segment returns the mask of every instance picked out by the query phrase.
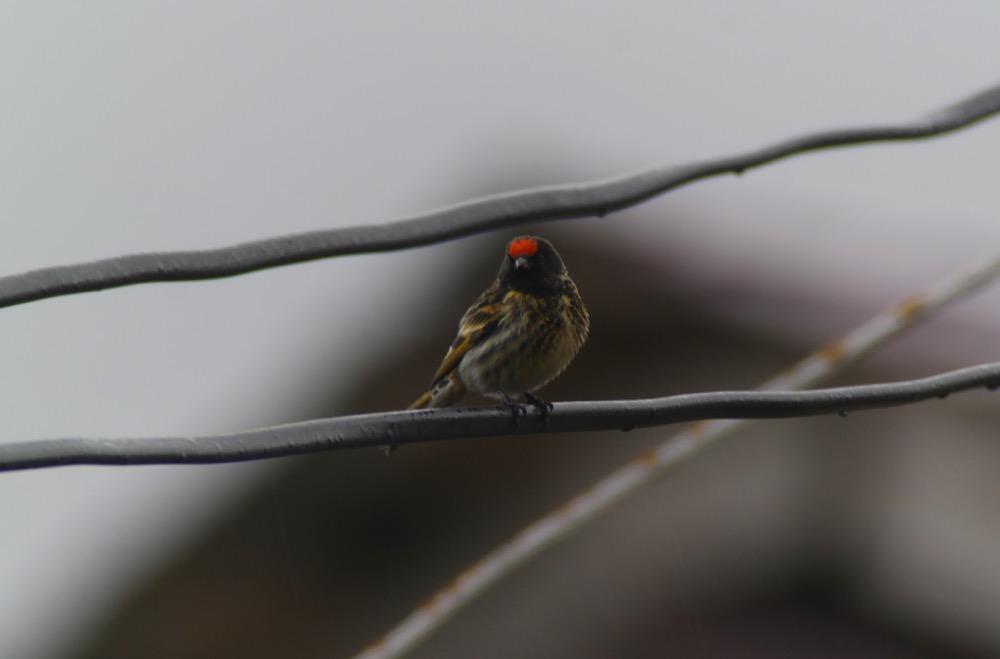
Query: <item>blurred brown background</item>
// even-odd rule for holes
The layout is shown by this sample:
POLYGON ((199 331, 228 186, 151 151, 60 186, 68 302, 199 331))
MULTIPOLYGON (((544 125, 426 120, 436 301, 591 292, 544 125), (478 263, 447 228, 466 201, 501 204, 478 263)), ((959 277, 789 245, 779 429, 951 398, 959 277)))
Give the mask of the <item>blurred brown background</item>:
MULTIPOLYGON (((1000 592, 1000 518, 996 508, 995 465, 1000 464, 992 396, 973 394, 913 407, 830 418, 762 422, 683 465, 596 523, 549 550, 450 622, 416 653, 416 657, 948 657, 995 656, 999 648, 994 616, 1000 592)), ((347 657, 381 634, 469 563, 635 454, 670 435, 670 427, 643 431, 434 443, 405 447, 388 459, 377 451, 351 451, 284 460, 272 474, 122 601, 117 614, 73 656, 97 659, 347 657)), ((593 339, 568 372, 545 392, 550 399, 598 399, 750 387, 807 352, 811 346, 783 337, 749 332, 678 296, 684 256, 665 253, 660 261, 638 263, 622 243, 587 239, 568 224, 541 228, 560 248, 593 314, 593 339)), ((428 382, 463 308, 493 276, 502 235, 475 241, 475 257, 445 289, 430 293, 413 325, 390 355, 368 346, 371 362, 350 399, 289 410, 289 418, 402 407, 428 382)), ((924 370, 927 364, 882 364, 878 378, 911 376, 924 370)), ((937 319, 915 333, 924 344, 949 323, 937 319)), ((864 366, 840 378, 840 382, 870 381, 876 374, 864 366)))
MULTIPOLYGON (((522 187, 606 178, 653 164, 679 164, 740 152, 815 130, 903 122, 998 82, 1000 2, 911 0, 626 2, 539 0, 176 3, 98 1, 0 3, 0 199, 2 275, 130 253, 214 247, 282 234, 387 221, 477 196, 522 187)), ((1000 562, 995 398, 980 391, 907 408, 830 418, 766 422, 706 452, 523 568, 436 633, 415 657, 1000 657, 1000 562)), ((234 465, 51 469, 0 475, 0 657, 15 659, 349 657, 483 553, 673 431, 662 428, 627 434, 482 440, 409 446, 390 459, 369 450, 234 465)), ((619 214, 534 227, 561 249, 594 315, 593 340, 546 398, 594 399, 748 387, 961 265, 984 257, 1000 244, 997 162, 1000 120, 938 139, 831 151, 685 187, 619 214)), ((326 260, 217 281, 128 287, 4 309, 0 326, 0 439, 198 435, 405 405, 425 386, 468 303, 493 277, 511 230, 414 250, 326 260)), ((1000 287, 948 309, 839 379, 853 383, 916 376, 996 359, 1000 287)))

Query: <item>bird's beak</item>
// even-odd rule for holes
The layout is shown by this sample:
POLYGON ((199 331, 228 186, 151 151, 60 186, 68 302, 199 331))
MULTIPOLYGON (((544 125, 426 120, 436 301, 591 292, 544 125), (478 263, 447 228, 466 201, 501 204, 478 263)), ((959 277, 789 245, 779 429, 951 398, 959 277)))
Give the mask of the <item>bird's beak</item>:
POLYGON ((528 259, 522 256, 515 259, 514 264, 516 270, 521 270, 528 269, 529 265, 528 259))

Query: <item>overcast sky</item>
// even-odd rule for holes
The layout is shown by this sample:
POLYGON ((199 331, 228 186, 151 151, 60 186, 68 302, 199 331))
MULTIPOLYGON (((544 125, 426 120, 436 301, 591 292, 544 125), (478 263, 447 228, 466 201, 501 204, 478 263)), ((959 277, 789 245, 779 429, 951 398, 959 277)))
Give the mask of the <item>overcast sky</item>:
MULTIPOLYGON (((606 2, 131 2, 0 2, 0 201, 2 274, 139 251, 210 247, 277 234, 384 220, 509 187, 606 176, 652 164, 713 157, 814 129, 908 119, 1000 81, 1000 5, 996 2, 606 2)), ((46 301, 1 311, 0 441, 67 436, 133 436, 221 431, 286 421, 281 414, 330 367, 349 374, 378 341, 391 340, 392 316, 462 264, 461 242, 401 253, 312 263, 219 282, 152 285, 46 301), (311 358, 337 348, 331 363, 311 358)), ((817 154, 732 179, 697 184, 646 206, 641 221, 580 221, 578 231, 613 232, 624 244, 652 252, 668 241, 682 241, 709 271, 747 271, 778 278, 794 273, 829 294, 856 285, 875 300, 993 250, 1000 236, 997 185, 1000 121, 935 142, 817 154)), ((41 657, 102 616, 126 582, 151 567, 267 469, 266 464, 209 467, 73 468, 0 475, 0 637, 10 657, 41 657)))

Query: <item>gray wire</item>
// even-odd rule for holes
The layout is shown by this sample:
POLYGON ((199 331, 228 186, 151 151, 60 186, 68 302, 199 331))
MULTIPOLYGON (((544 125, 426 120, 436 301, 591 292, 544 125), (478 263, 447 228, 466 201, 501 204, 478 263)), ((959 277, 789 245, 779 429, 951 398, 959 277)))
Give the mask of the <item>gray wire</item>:
POLYGON ((629 207, 673 189, 698 180, 727 173, 738 173, 796 154, 833 147, 931 137, 963 128, 1000 112, 1000 86, 996 86, 908 124, 828 131, 805 135, 751 152, 688 164, 663 166, 600 181, 534 188, 467 201, 452 206, 387 223, 332 229, 276 237, 217 249, 128 255, 79 264, 46 268, 0 278, 0 308, 47 298, 142 283, 208 279, 226 277, 278 266, 343 255, 397 250, 435 243, 512 225, 603 215, 629 207))
POLYGON ((1000 387, 1000 362, 973 366, 917 380, 793 392, 746 391, 696 393, 649 399, 555 403, 547 415, 532 407, 521 408, 515 420, 514 409, 504 407, 450 408, 355 415, 303 422, 223 435, 124 439, 69 438, 0 444, 0 472, 66 465, 127 465, 237 462, 323 451, 476 437, 607 430, 625 430, 715 418, 746 419, 802 417, 904 405, 971 389, 1000 387))

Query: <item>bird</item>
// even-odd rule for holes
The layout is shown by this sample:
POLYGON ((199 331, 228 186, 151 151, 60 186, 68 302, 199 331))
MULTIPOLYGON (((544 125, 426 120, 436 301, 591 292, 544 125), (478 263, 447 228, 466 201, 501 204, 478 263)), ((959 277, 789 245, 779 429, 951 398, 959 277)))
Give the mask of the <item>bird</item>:
POLYGON ((458 333, 433 377, 431 387, 413 402, 408 409, 444 407, 456 403, 469 391, 501 401, 514 409, 515 419, 520 398, 547 413, 552 406, 533 394, 563 372, 584 345, 590 333, 590 318, 577 287, 552 243, 539 236, 524 235, 515 237, 507 244, 497 277, 466 311, 459 322, 458 333))

